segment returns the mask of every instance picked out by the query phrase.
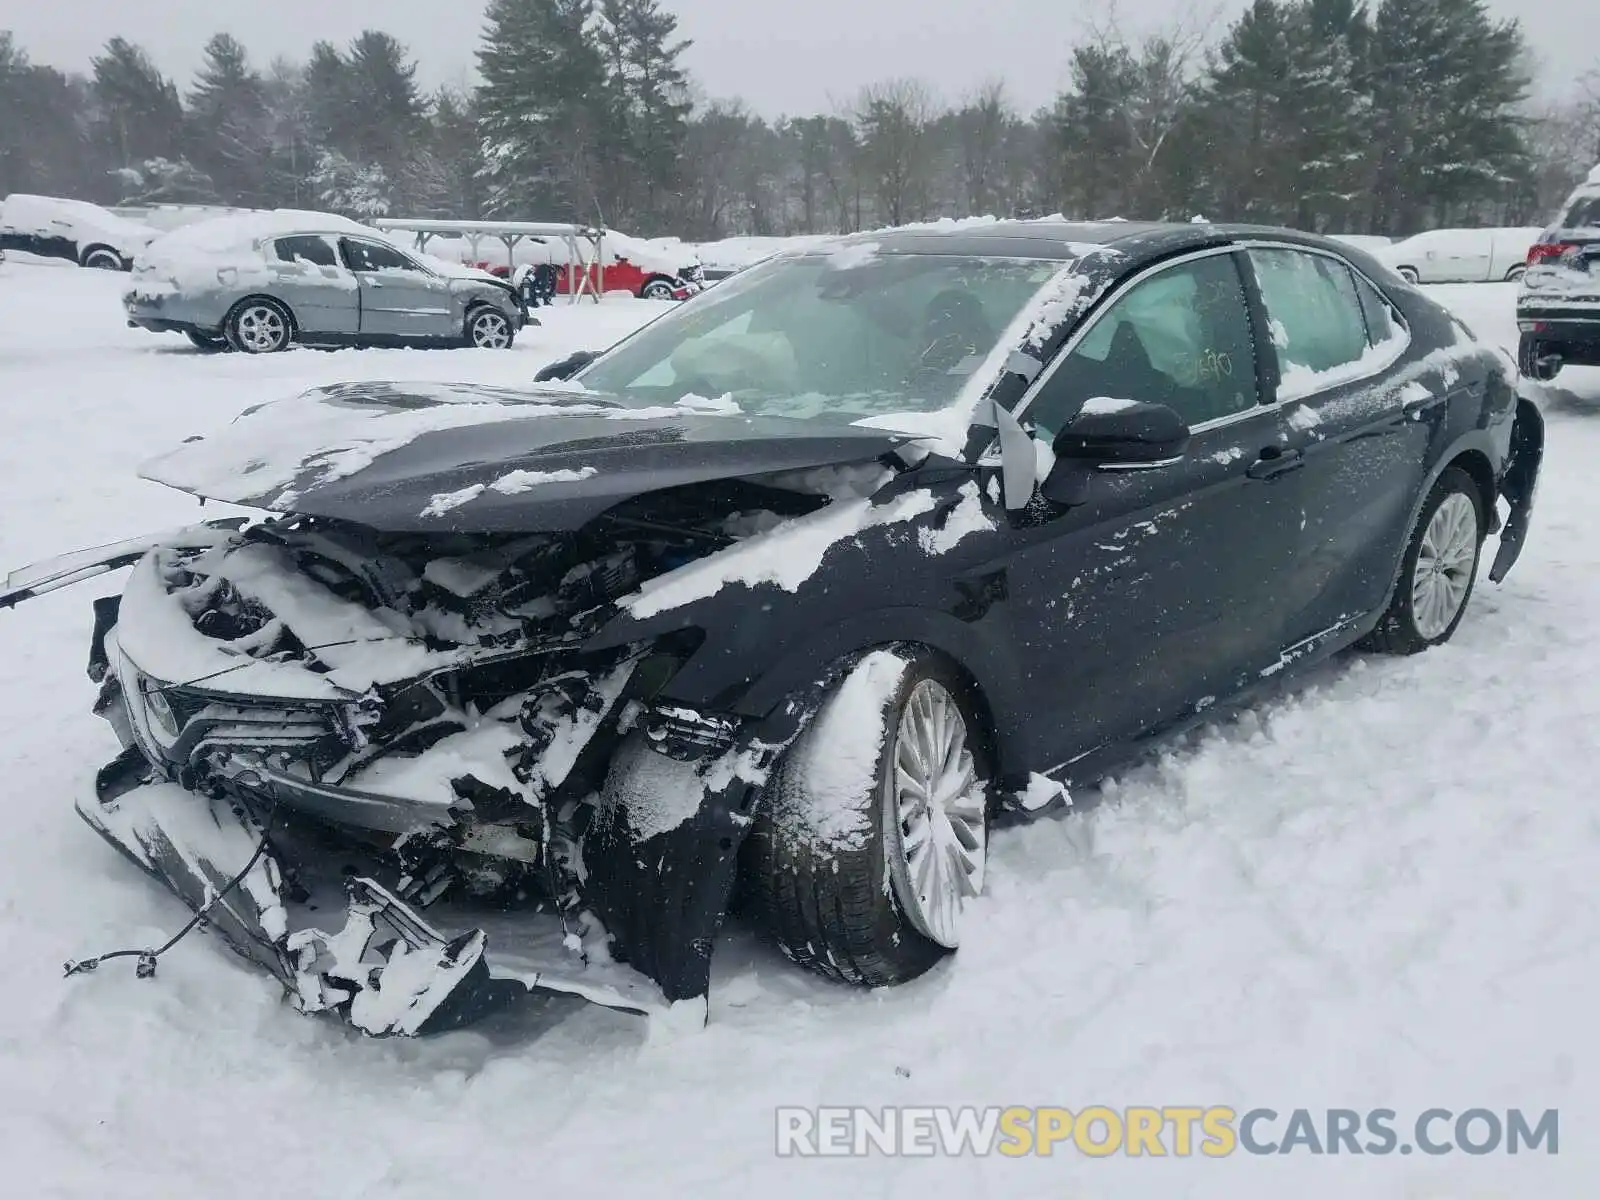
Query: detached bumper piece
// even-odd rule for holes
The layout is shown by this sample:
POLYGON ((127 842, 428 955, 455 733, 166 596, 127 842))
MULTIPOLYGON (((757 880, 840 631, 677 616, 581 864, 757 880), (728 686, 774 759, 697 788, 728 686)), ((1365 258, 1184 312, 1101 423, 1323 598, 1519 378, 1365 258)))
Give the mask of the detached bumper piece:
POLYGON ((1510 505, 1510 513, 1499 539, 1499 546, 1489 573, 1491 581, 1500 583, 1512 568, 1520 555, 1530 525, 1542 461, 1545 439, 1545 424, 1541 412, 1529 399, 1519 397, 1513 428, 1508 465, 1500 485, 1500 491, 1510 505))
POLYGON ((236 952, 278 978, 293 1005, 303 1013, 332 1015, 371 1036, 421 1036, 466 1026, 533 993, 572 997, 631 1013, 653 1015, 669 1008, 655 985, 621 964, 575 962, 567 935, 558 922, 532 913, 456 912, 443 905, 439 921, 426 920, 374 878, 336 873, 349 856, 335 854, 325 863, 303 856, 296 830, 281 833, 232 799, 212 799, 154 776, 134 747, 99 772, 95 797, 78 801, 79 816, 122 853, 173 892, 236 952), (470 922, 484 917, 504 942, 500 961, 490 961, 488 933, 470 922), (332 931, 321 927, 342 911, 342 926, 332 931))
POLYGON ((346 882, 348 900, 343 928, 334 934, 312 926, 292 929, 283 872, 264 829, 225 800, 209 800, 172 783, 131 780, 143 767, 126 754, 100 773, 99 790, 109 798, 79 801, 78 812, 86 822, 145 871, 167 886, 236 952, 277 976, 300 1012, 337 1014, 365 1033, 376 1036, 429 1034, 463 1026, 503 1006, 521 986, 491 979, 485 957, 486 935, 474 929, 447 940, 374 880, 353 877, 346 882), (223 891, 254 857, 265 835, 269 846, 232 889, 223 891))

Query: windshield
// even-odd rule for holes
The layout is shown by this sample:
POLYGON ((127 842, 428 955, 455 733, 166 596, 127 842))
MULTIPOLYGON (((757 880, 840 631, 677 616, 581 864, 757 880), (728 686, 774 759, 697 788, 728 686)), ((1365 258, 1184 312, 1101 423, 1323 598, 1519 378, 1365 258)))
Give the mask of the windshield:
POLYGON ((689 395, 733 398, 747 414, 799 418, 854 418, 893 412, 931 412, 951 405, 1029 299, 1065 264, 1058 261, 927 254, 876 254, 870 245, 851 245, 827 254, 784 257, 752 268, 717 286, 677 312, 641 330, 580 374, 584 386, 643 404, 675 403, 689 395))

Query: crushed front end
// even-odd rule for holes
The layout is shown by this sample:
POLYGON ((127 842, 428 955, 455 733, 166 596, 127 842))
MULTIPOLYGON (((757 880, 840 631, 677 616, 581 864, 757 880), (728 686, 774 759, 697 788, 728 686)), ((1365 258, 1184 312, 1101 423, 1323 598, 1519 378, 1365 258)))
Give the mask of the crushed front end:
POLYGON ((94 710, 113 726, 124 748, 77 807, 91 827, 172 889, 238 952, 273 972, 302 1011, 336 1013, 369 1034, 422 1034, 467 1023, 531 988, 570 993, 644 1013, 685 1000, 704 1007, 712 942, 723 915, 755 790, 798 724, 793 711, 760 723, 655 702, 657 693, 699 641, 693 629, 599 651, 586 648, 624 593, 728 540, 726 512, 704 530, 696 520, 579 534, 382 534, 347 523, 294 516, 150 550, 136 563, 122 596, 98 601, 88 673, 100 686, 94 710))

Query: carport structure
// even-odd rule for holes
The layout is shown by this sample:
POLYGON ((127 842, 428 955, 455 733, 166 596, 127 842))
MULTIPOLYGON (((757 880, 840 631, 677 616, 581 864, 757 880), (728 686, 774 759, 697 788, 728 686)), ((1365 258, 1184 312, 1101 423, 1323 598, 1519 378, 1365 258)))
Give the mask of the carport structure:
POLYGON ((577 303, 585 294, 598 303, 604 291, 603 231, 599 228, 574 224, 509 221, 390 218, 376 218, 370 224, 383 231, 412 233, 418 252, 426 252, 428 241, 435 236, 450 235, 466 237, 474 261, 478 261, 478 248, 485 239, 500 240, 507 249, 507 263, 514 263, 514 247, 525 238, 539 241, 560 240, 566 248, 570 302, 577 303))

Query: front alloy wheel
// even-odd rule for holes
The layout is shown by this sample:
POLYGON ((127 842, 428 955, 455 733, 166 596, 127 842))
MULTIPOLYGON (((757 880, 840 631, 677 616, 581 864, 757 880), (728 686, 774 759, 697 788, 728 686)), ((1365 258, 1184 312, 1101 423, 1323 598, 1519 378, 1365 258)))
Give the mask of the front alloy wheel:
POLYGON ((934 654, 912 646, 871 651, 845 673, 806 729, 780 760, 765 790, 760 814, 745 847, 744 878, 762 924, 789 958, 829 978, 869 986, 893 985, 918 977, 960 944, 967 904, 984 886, 987 846, 989 752, 970 685, 934 654))
POLYGON ((986 855, 986 797, 978 782, 966 723, 956 699, 940 682, 924 678, 913 687, 902 709, 892 745, 893 770, 885 772, 883 791, 884 825, 892 886, 901 908, 917 930, 939 946, 954 949, 960 944, 960 916, 965 902, 982 890, 986 855))
POLYGON ((471 345, 477 348, 504 349, 512 345, 513 333, 509 320, 497 310, 484 308, 475 311, 468 321, 468 337, 471 345))

